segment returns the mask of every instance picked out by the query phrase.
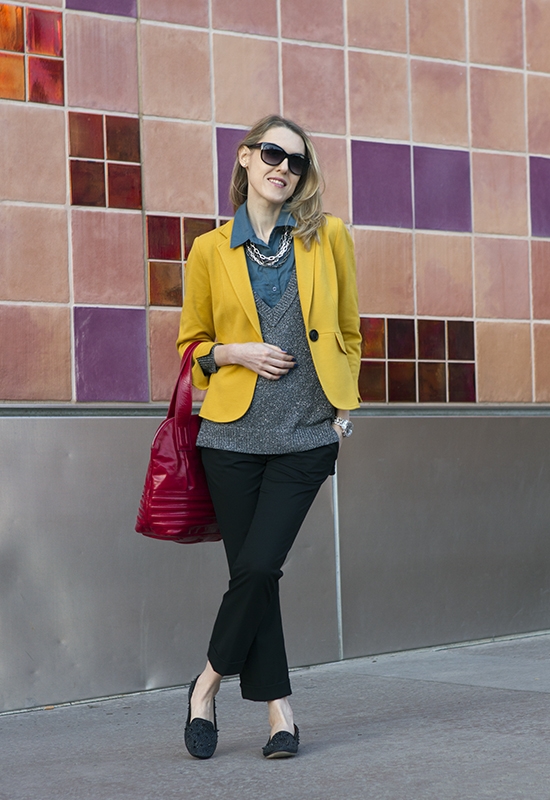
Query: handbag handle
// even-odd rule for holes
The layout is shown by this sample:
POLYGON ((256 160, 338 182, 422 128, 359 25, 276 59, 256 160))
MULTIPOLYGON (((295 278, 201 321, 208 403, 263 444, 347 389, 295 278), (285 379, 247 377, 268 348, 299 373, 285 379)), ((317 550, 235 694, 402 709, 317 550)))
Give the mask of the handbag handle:
POLYGON ((188 427, 192 411, 192 382, 191 378, 192 368, 192 358, 194 350, 201 342, 193 342, 186 349, 182 357, 180 371, 172 396, 167 416, 167 418, 175 418, 175 426, 178 448, 181 450, 189 450, 192 446, 188 433, 188 427))

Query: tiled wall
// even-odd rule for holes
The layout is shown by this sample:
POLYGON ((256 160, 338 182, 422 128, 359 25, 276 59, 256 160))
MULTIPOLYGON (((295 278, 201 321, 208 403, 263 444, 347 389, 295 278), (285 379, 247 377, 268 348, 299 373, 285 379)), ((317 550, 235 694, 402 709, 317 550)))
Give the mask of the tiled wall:
POLYGON ((245 129, 263 114, 281 111, 312 130, 327 178, 325 208, 353 226, 364 343, 360 388, 366 403, 550 402, 550 0, 131 0, 53 0, 44 3, 0 3, 0 400, 20 402, 160 402, 168 398, 177 369, 176 337, 185 261, 194 237, 232 215, 226 195, 235 146, 245 129))

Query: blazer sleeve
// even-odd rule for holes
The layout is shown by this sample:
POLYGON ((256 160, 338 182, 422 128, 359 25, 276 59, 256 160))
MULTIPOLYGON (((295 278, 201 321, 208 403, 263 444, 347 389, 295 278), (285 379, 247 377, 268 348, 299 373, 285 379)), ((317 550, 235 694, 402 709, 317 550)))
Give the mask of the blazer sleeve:
MULTIPOLYGON (((333 244, 333 252, 336 266, 338 285, 338 307, 339 325, 344 341, 351 373, 356 383, 358 383, 360 366, 362 337, 360 331, 360 322, 358 304, 358 296, 356 278, 356 267, 353 241, 343 221, 339 219, 333 244)), ((357 397, 360 403, 359 393, 357 388, 357 397)))

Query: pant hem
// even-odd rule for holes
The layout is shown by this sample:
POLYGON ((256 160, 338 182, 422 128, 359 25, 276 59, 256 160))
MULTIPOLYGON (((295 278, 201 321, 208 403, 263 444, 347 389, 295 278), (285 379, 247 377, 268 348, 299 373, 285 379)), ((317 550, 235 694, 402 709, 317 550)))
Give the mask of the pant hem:
POLYGON ((247 685, 241 682, 241 694, 244 699, 261 702, 267 702, 289 696, 292 694, 290 683, 288 680, 280 683, 265 687, 247 685))

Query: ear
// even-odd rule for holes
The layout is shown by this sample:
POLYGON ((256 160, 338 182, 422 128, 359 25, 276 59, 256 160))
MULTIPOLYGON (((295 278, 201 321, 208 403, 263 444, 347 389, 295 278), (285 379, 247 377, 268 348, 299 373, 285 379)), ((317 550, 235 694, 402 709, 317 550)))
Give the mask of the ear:
POLYGON ((238 151, 238 159, 241 166, 246 169, 248 165, 251 153, 250 149, 246 145, 242 145, 238 151))

